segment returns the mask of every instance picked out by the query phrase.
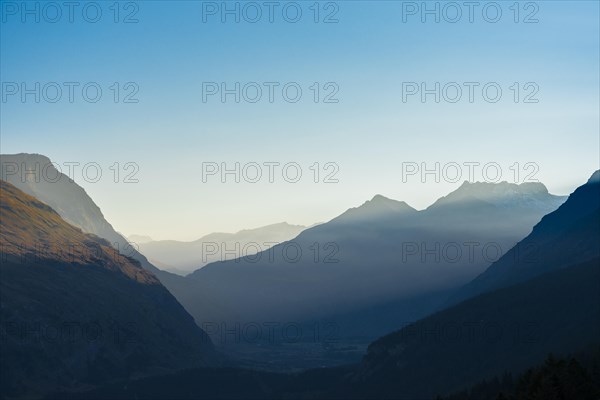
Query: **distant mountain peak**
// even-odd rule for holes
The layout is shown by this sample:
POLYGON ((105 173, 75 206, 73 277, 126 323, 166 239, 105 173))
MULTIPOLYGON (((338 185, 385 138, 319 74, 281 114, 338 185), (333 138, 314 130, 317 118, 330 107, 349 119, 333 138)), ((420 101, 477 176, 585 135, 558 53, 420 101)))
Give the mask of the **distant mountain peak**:
POLYGON ((372 201, 387 201, 392 200, 380 194, 376 194, 371 200, 372 201))
POLYGON ((347 221, 349 220, 378 218, 390 216, 395 216, 406 213, 418 212, 412 207, 405 202, 391 199, 377 193, 372 199, 365 202, 360 206, 349 209, 338 217, 335 219, 347 221))
MULTIPOLYGON (((254 228, 255 231, 256 229, 260 229, 275 228, 282 227, 290 228, 298 227, 305 228, 305 226, 301 225, 297 225, 291 224, 286 221, 283 222, 275 223, 263 226, 258 228, 254 228)), ((253 229, 246 229, 249 230, 254 230, 253 229)))
POLYGON ((132 243, 136 243, 136 244, 152 242, 153 238, 149 236, 145 235, 134 234, 127 236, 127 240, 132 243))
POLYGON ((509 191, 513 191, 522 193, 543 194, 548 194, 548 190, 544 184, 540 182, 526 182, 519 184, 502 181, 497 183, 489 182, 482 182, 478 181, 476 182, 464 181, 463 184, 454 192, 465 191, 465 190, 470 191, 498 193, 509 191))
POLYGON ((376 207, 377 208, 386 209, 390 211, 395 211, 399 212, 404 211, 417 211, 405 202, 391 199, 377 193, 371 200, 365 202, 362 206, 358 207, 358 209, 365 207, 370 208, 376 207))
POLYGON ((475 201, 484 202, 503 207, 518 203, 536 203, 548 198, 555 198, 560 202, 564 201, 567 197, 555 196, 549 193, 545 185, 540 182, 527 182, 519 184, 511 183, 504 181, 498 183, 486 182, 471 182, 465 181, 461 186, 446 196, 440 198, 430 207, 433 208, 445 205, 459 204, 463 204, 475 201))

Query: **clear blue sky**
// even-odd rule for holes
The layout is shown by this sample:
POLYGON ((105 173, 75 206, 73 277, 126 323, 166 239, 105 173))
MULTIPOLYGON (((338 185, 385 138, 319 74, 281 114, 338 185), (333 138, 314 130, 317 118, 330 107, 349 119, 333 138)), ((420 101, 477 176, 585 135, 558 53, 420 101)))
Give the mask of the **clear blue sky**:
MULTIPOLYGON (((281 9, 290 2, 279 2, 271 24, 265 10, 258 23, 234 22, 231 15, 223 24, 219 15, 207 15, 203 23, 203 8, 211 6, 199 1, 140 1, 135 8, 126 2, 119 3, 119 23, 114 23, 114 1, 98 2, 103 13, 97 24, 84 20, 81 7, 74 10, 74 22, 70 24, 67 8, 57 23, 51 23, 55 10, 40 10, 40 23, 30 14, 21 22, 21 2, 2 2, 0 73, 5 96, 7 82, 28 83, 97 82, 104 94, 97 104, 82 100, 80 85, 71 104, 66 98, 66 88, 58 103, 34 102, 31 94, 23 103, 18 94, 2 101, 1 144, 2 153, 43 153, 59 164, 97 162, 103 169, 103 179, 91 184, 76 174, 75 179, 87 190, 116 228, 125 233, 147 234, 155 238, 192 239, 213 231, 232 231, 283 221, 304 224, 327 220, 379 193, 423 208, 461 184, 410 179, 402 183, 402 163, 495 162, 502 166, 504 180, 513 181, 510 165, 531 162, 540 167, 536 175, 553 193, 567 194, 599 168, 599 6, 597 1, 536 1, 537 9, 520 2, 519 24, 514 22, 513 1, 501 2, 502 16, 497 24, 485 21, 480 7, 475 9, 473 24, 464 13, 458 23, 421 21, 419 13, 402 17, 408 3, 389 1, 320 2, 319 24, 314 22, 314 1, 298 2, 303 15, 297 24, 285 21, 281 9), (300 163, 304 177, 294 185, 276 176, 275 183, 221 183, 217 177, 202 183, 202 162, 262 162, 300 163), (243 102, 220 102, 217 95, 202 102, 202 82, 282 82, 297 82, 304 91, 299 103, 287 103, 276 89, 275 101, 243 102), (487 103, 476 88, 474 104, 465 100, 466 92, 458 103, 420 101, 418 95, 402 102, 402 82, 482 82, 497 82, 504 91, 499 103, 487 103), (138 183, 114 183, 109 168, 114 162, 139 164, 138 183), (339 183, 312 183, 311 164, 337 163, 339 183), (311 84, 333 82, 338 86, 337 103, 312 102, 311 84), (513 102, 512 83, 536 83, 538 103, 513 102), (122 85, 133 81, 138 88, 137 103, 113 103, 110 85, 119 81, 121 98, 127 91, 122 85), (534 12, 539 23, 523 23, 524 18, 534 12), (138 23, 121 22, 131 12, 138 23), (338 23, 321 22, 331 12, 338 23)), ((520 87, 520 100, 530 91, 520 87)))

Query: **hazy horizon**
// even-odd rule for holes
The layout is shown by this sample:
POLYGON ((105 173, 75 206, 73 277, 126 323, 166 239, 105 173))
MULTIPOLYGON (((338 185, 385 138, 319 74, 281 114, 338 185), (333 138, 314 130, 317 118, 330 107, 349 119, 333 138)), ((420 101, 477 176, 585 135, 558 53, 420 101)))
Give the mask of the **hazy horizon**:
MULTIPOLYGON (((338 206, 331 205, 332 214, 323 217, 318 221, 308 221, 294 222, 295 215, 293 212, 288 219, 274 220, 271 214, 266 214, 262 216, 264 223, 257 222, 253 225, 244 225, 244 221, 232 221, 221 215, 223 224, 215 224, 214 230, 203 226, 195 232, 190 226, 187 236, 182 235, 175 225, 168 227, 176 234, 170 235, 164 234, 164 230, 154 229, 154 234, 149 232, 129 231, 120 227, 129 225, 131 218, 126 214, 122 220, 115 220, 106 210, 114 207, 114 202, 119 199, 120 192, 123 188, 139 186, 139 183, 126 185, 115 185, 110 194, 112 198, 106 205, 96 201, 104 215, 117 231, 122 233, 126 237, 137 235, 151 237, 153 241, 172 240, 186 242, 193 241, 212 233, 235 233, 245 230, 251 230, 281 223, 287 223, 291 225, 301 225, 308 229, 314 225, 326 222, 336 217, 351 208, 358 207, 375 196, 380 195, 393 200, 403 201, 417 210, 424 210, 440 198, 456 190, 465 182, 514 183, 509 181, 494 182, 485 179, 472 181, 464 180, 456 183, 436 182, 425 183, 417 182, 422 187, 429 189, 427 198, 420 193, 406 193, 408 198, 416 198, 421 200, 418 205, 405 198, 396 198, 380 193, 360 197, 360 193, 355 192, 357 201, 353 203, 347 202, 338 206), (225 230, 225 226, 231 227, 225 230), (439 190, 430 190, 434 188, 439 190)), ((75 176, 73 181, 80 186, 93 198, 101 197, 95 190, 102 187, 98 183, 91 183, 80 177, 75 176)), ((576 188, 585 182, 594 171, 591 171, 588 176, 567 186, 568 188, 566 192, 555 191, 544 182, 538 182, 546 186, 550 194, 562 196, 568 195, 576 188)), ((61 162, 49 157, 53 164, 60 166, 61 162)), ((136 207, 131 207, 131 212, 135 211, 136 207)), ((64 169, 62 172, 71 177, 64 169)), ((191 205, 189 211, 194 211, 191 205)), ((419 188, 415 183, 413 187, 419 188)), ((43 173, 39 176, 44 177, 43 173)))

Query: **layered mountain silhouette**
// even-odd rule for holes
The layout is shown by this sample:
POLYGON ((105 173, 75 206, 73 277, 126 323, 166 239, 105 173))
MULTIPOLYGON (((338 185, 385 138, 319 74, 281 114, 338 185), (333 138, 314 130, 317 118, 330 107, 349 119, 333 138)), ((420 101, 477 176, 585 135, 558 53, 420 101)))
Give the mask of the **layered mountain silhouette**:
MULTIPOLYGON (((471 280, 527 234, 542 216, 555 209, 564 201, 563 197, 550 195, 541 183, 516 184, 466 183, 422 212, 404 203, 378 195, 361 206, 347 211, 329 222, 302 231, 296 238, 261 252, 232 260, 209 264, 185 278, 159 269, 133 248, 104 218, 100 210, 82 188, 65 176, 51 182, 28 175, 13 174, 6 177, 18 187, 56 209, 61 216, 86 232, 93 233, 110 241, 116 248, 138 260, 145 269, 152 271, 194 317, 199 324, 228 324, 271 321, 301 323, 319 320, 333 321, 338 327, 338 335, 374 338, 425 315, 443 304, 450 293, 471 280)), ((23 169, 47 168, 49 176, 57 176, 48 158, 37 154, 2 155, 2 163, 14 163, 23 169)))
POLYGON ((156 241, 143 239, 139 241, 129 239, 137 244, 140 252, 150 259, 152 263, 162 269, 182 275, 190 273, 211 262, 219 261, 253 255, 260 251, 269 249, 275 244, 290 240, 295 237, 306 228, 305 226, 293 225, 284 222, 253 229, 244 230, 234 233, 212 233, 194 241, 186 242, 171 240, 164 240, 156 241))
MULTIPOLYGON (((158 381, 143 380, 110 386, 84 395, 87 399, 116 398, 150 398, 171 395, 181 399, 221 397, 347 399, 431 399, 463 391, 475 384, 480 385, 483 380, 511 373, 516 376, 547 359, 544 365, 552 370, 547 375, 544 369, 526 373, 517 385, 521 398, 558 399, 569 393, 586 398, 595 391, 591 383, 597 376, 590 378, 571 364, 563 366, 547 355, 585 354, 590 349, 597 349, 600 342, 600 258, 596 256, 600 243, 597 239, 572 242, 572 238, 597 237, 599 228, 595 217, 600 206, 597 172, 588 183, 576 190, 560 208, 546 216, 521 243, 530 242, 545 231, 544 248, 561 256, 560 260, 546 259, 534 264, 535 274, 520 270, 519 259, 509 259, 512 248, 498 263, 491 266, 482 276, 495 272, 493 277, 506 286, 483 293, 417 321, 372 343, 367 354, 359 365, 342 368, 325 368, 289 375, 235 369, 221 370, 200 369, 163 377, 158 381), (593 230, 580 220, 582 216, 593 224, 593 230), (220 382, 228 382, 227 389, 221 389, 220 382), (244 387, 248 390, 242 394, 236 387, 244 387), (562 387, 567 376, 569 387, 562 387)), ((591 372, 597 375, 597 364, 591 366, 591 372)))
MULTIPOLYGON (((461 391, 488 378, 503 375, 507 370, 516 375, 528 368, 542 363, 549 353, 564 355, 595 347, 599 344, 600 330, 600 265, 597 215, 600 204, 598 177, 597 171, 588 183, 577 189, 563 205, 543 218, 525 238, 521 240, 500 259, 464 288, 469 288, 486 276, 493 276, 493 282, 467 300, 418 320, 373 342, 360 365, 337 368, 323 368, 295 374, 280 374, 239 369, 194 369, 158 378, 118 383, 90 392, 74 394, 59 393, 56 398, 197 398, 352 398, 368 399, 383 398, 398 399, 433 398, 461 391), (529 254, 527 265, 520 265, 521 259, 510 255, 514 252, 522 253, 519 247, 540 237, 544 239, 539 248, 554 252, 554 258, 534 258, 529 254)), ((376 232, 383 225, 387 231, 395 226, 391 220, 417 223, 411 219, 422 213, 436 213, 447 222, 460 217, 441 212, 439 207, 451 207, 456 212, 463 208, 464 199, 443 204, 458 193, 453 193, 423 212, 415 211, 387 199, 377 198, 367 204, 377 217, 360 218, 360 207, 344 214, 321 227, 342 226, 349 228, 358 220, 367 232, 376 232), (379 207, 378 203, 384 203, 393 207, 379 207), (380 209, 388 210, 380 216, 380 209)), ((499 214, 510 207, 501 195, 480 199, 490 191, 483 189, 484 195, 467 197, 474 213, 493 210, 499 214)), ((527 187, 517 209, 539 209, 539 198, 546 192, 535 185, 527 187)), ((550 381, 545 384, 552 395, 559 393, 560 389, 550 381)), ((228 263, 216 263, 203 268, 199 272, 228 263)), ((531 388, 537 387, 535 382, 528 382, 531 388)), ((303 232, 300 236, 310 233, 314 228, 303 232)), ((480 193, 485 184, 475 190, 480 193)), ((350 230, 348 236, 358 235, 350 230)), ((295 269, 293 262, 287 269, 295 269)))
POLYGON ((197 326, 192 318, 151 272, 143 269, 137 260, 120 254, 107 240, 83 232, 63 219, 52 208, 4 181, 0 181, 0 254, 2 261, 0 269, 1 339, 0 377, 2 397, 30 396, 61 388, 75 389, 105 383, 116 379, 162 373, 188 367, 212 365, 218 360, 213 346, 207 335, 197 326))
MULTIPOLYGON (((422 212, 404 203, 378 195, 361 206, 347 211, 327 223, 304 230, 294 239, 253 255, 223 262, 212 263, 185 277, 160 270, 130 246, 126 239, 115 231, 82 188, 65 176, 57 182, 37 181, 17 174, 6 177, 19 187, 57 209, 59 214, 86 232, 97 234, 140 262, 145 269, 153 272, 195 318, 199 325, 276 322, 281 324, 294 323, 332 322, 337 328, 336 335, 372 339, 429 313, 443 305, 449 295, 472 279, 529 233, 542 216, 554 210, 564 201, 564 197, 550 195, 542 183, 510 184, 466 183, 422 212)), ((33 170, 38 163, 43 169, 51 160, 39 155, 2 155, 2 163, 11 162, 33 170)))
MULTIPOLYGON (((188 276, 197 281, 199 292, 217 296, 211 301, 222 306, 222 320, 232 322, 269 321, 296 322, 320 320, 334 321, 339 327, 339 335, 375 337, 425 315, 443 303, 449 293, 472 279, 529 233, 542 216, 554 210, 564 201, 563 197, 550 195, 542 184, 517 184, 464 183, 461 187, 425 210, 418 211, 403 202, 392 200, 379 195, 359 207, 351 209, 328 222, 304 231, 294 239, 251 257, 210 264, 188 276), (355 321, 369 321, 359 325, 355 321)), ((201 304, 186 305, 193 315, 207 315, 201 304)))
POLYGON ((597 297, 600 292, 600 184, 597 171, 586 184, 578 188, 561 207, 543 218, 530 234, 465 288, 468 294, 484 293, 418 321, 371 344, 360 370, 353 379, 357 397, 367 395, 372 398, 425 398, 462 389, 483 379, 499 375, 506 371, 519 372, 542 361, 548 353, 568 354, 600 343, 600 304, 597 297), (535 242, 536 256, 526 252, 528 263, 513 255, 520 247, 535 242))

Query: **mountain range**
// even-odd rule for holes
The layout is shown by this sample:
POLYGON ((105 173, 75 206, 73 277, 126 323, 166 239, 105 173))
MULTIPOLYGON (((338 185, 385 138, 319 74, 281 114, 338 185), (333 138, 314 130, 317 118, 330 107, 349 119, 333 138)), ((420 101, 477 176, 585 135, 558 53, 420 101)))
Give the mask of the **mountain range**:
MULTIPOLYGON (((576 190, 562 206, 542 219, 521 242, 532 243, 543 231, 546 240, 542 245, 561 255, 561 259, 551 263, 543 257, 529 259, 528 271, 513 254, 514 248, 473 281, 462 288, 472 295, 469 299, 434 313, 373 342, 360 364, 336 368, 322 368, 294 374, 281 374, 240 369, 197 369, 162 377, 156 380, 144 379, 115 384, 84 393, 83 399, 157 399, 171 396, 180 399, 216 398, 231 399, 242 397, 268 399, 431 399, 445 397, 458 392, 464 393, 475 384, 493 388, 493 377, 523 374, 516 386, 520 394, 509 399, 595 399, 600 387, 592 385, 600 383, 597 362, 587 372, 572 361, 567 365, 547 356, 551 353, 557 355, 585 354, 600 345, 600 260, 598 256, 600 228, 600 184, 597 171, 588 182, 576 190), (472 288, 486 276, 490 291, 474 295, 472 288), (580 238, 590 235, 590 240, 583 240, 575 247, 569 235, 580 238), (545 367, 525 372, 528 368, 540 365, 546 359, 545 367), (592 224, 580 223, 582 215, 592 224)), ((490 392, 484 399, 507 399, 505 392, 490 392)), ((70 399, 69 393, 60 393, 56 398, 70 399)), ((468 398, 454 395, 453 399, 468 398)))
MULTIPOLYGON (((564 202, 565 197, 550 195, 542 183, 513 184, 465 183, 456 190, 421 212, 402 202, 377 195, 359 207, 348 210, 330 221, 302 232, 296 238, 250 257, 212 263, 192 273, 189 278, 197 281, 198 292, 207 294, 225 312, 218 321, 233 323, 276 321, 283 323, 297 323, 327 321, 338 326, 341 337, 363 337, 369 340, 427 314, 443 304, 448 295, 477 276, 530 232, 533 226, 546 214, 553 211, 564 202), (357 320, 369 321, 368 325, 356 324, 357 320)), ((191 302, 187 306, 192 315, 208 315, 200 303, 191 302)))
POLYGON ((295 237, 307 227, 299 225, 292 225, 284 222, 253 229, 248 229, 233 233, 211 233, 196 240, 187 242, 171 240, 161 240, 155 241, 148 237, 127 237, 131 243, 155 265, 164 270, 182 275, 190 273, 212 262, 239 258, 243 256, 251 256, 262 250, 267 250, 275 244, 290 240, 295 237))
MULTIPOLYGON (((3 396, 37 396, 58 390, 57 398, 307 398, 428 398, 455 393, 508 370, 516 374, 542 362, 550 352, 566 355, 600 345, 600 171, 596 171, 591 178, 568 197, 552 196, 541 183, 515 184, 466 183, 422 211, 379 195, 323 224, 305 229, 297 237, 261 252, 226 261, 210 263, 186 277, 159 270, 138 251, 122 252, 126 239, 115 231, 83 189, 67 178, 62 184, 11 177, 15 185, 1 181, 1 336, 2 340, 1 391, 3 396), (208 322, 230 329, 238 323, 294 322, 296 327, 318 321, 333 321, 343 341, 358 337, 362 342, 375 338, 358 364, 286 374, 236 368, 207 368, 224 362, 201 327, 208 322)), ((29 166, 50 160, 40 155, 2 156, 2 160, 29 166)), ((297 358, 310 347, 301 346, 291 352, 297 358)), ((263 348, 262 341, 249 347, 263 348)))
MULTIPOLYGON (((58 182, 23 180, 18 174, 6 177, 11 183, 56 209, 61 216, 86 232, 98 235, 139 261, 144 268, 152 272, 184 306, 200 325, 261 323, 275 321, 281 325, 323 322, 334 325, 339 337, 359 337, 364 343, 429 313, 443 305, 449 294, 471 280, 525 236, 540 219, 564 202, 565 197, 550 195, 542 183, 465 183, 421 212, 404 203, 377 195, 360 206, 346 211, 330 221, 304 230, 295 238, 254 254, 232 260, 211 263, 185 277, 161 270, 151 263, 106 221, 99 209, 81 187, 64 175, 58 182), (357 325, 354 321, 363 319, 369 323, 357 325)), ((12 162, 31 170, 37 164, 52 171, 49 176, 57 176, 47 157, 38 154, 2 155, 2 162, 12 162)))

